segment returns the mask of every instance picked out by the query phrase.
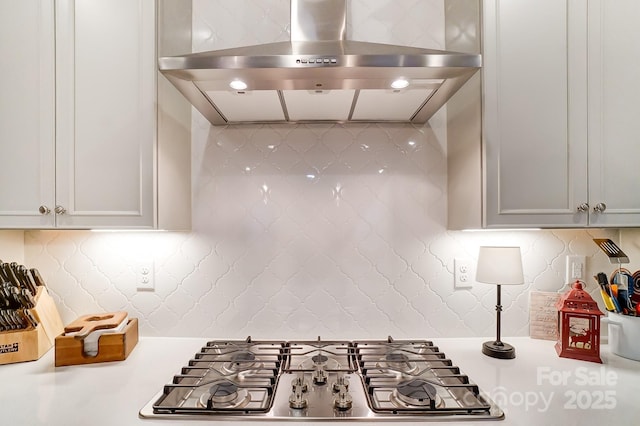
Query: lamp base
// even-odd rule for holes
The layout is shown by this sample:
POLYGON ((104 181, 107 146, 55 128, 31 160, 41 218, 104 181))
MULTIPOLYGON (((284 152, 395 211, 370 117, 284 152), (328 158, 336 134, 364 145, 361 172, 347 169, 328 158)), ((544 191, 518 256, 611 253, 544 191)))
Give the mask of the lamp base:
POLYGON ((511 359, 515 358, 515 348, 507 343, 495 341, 488 342, 483 342, 482 353, 486 355, 494 358, 505 359, 511 359))

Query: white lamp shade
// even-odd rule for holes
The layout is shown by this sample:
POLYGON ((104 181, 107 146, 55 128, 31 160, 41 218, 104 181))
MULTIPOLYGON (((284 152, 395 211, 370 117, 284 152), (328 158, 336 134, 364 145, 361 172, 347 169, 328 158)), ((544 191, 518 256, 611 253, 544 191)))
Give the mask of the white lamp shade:
POLYGON ((476 281, 478 282, 499 285, 520 285, 524 283, 521 253, 520 247, 494 247, 480 246, 476 275, 476 281))

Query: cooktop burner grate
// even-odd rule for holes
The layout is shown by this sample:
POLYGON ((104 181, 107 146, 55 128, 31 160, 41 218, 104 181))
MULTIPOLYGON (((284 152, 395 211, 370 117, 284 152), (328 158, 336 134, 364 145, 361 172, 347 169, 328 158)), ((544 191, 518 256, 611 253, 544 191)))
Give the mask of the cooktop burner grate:
POLYGON ((245 341, 210 341, 181 370, 181 374, 174 376, 172 383, 165 385, 163 394, 153 405, 154 413, 231 413, 235 412, 250 413, 266 413, 271 409, 274 395, 283 359, 284 342, 253 342, 249 338, 245 341))
POLYGON ((402 340, 326 341, 321 339, 305 341, 252 341, 250 337, 243 341, 210 341, 189 361, 163 390, 141 410, 140 417, 147 418, 229 420, 253 419, 286 420, 304 419, 309 420, 471 420, 504 418, 503 412, 490 400, 432 342, 424 340, 402 340))
POLYGON ((395 341, 389 337, 388 342, 372 341, 356 342, 355 353, 359 365, 369 404, 373 412, 398 414, 435 413, 489 414, 493 408, 491 402, 483 397, 475 384, 470 383, 469 378, 465 375, 430 341, 395 341))
POLYGON ((305 341, 287 342, 284 349, 285 361, 283 367, 283 371, 287 373, 306 371, 316 371, 320 368, 326 372, 337 372, 339 371, 348 373, 357 371, 357 366, 354 355, 354 346, 352 342, 338 341, 322 341, 319 337, 317 341, 305 341))

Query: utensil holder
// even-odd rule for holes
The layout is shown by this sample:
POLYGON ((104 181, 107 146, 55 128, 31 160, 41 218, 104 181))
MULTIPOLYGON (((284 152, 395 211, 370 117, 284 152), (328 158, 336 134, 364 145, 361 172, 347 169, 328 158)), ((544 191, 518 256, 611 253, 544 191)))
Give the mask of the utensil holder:
POLYGON ((75 338, 75 337, 62 334, 55 338, 55 367, 63 366, 87 364, 126 360, 129 355, 137 343, 139 338, 138 331, 138 318, 130 318, 122 332, 116 333, 106 333, 100 336, 98 340, 98 352, 96 356, 85 355, 83 341, 75 338))
POLYGON ((608 339, 611 352, 619 356, 636 361, 640 361, 640 317, 618 314, 613 312, 609 312, 607 317, 604 322, 608 324, 608 339))
POLYGON ((64 326, 54 302, 47 290, 45 286, 39 286, 35 296, 36 306, 29 310, 38 321, 38 326, 25 329, 0 332, 0 364, 5 364, 37 360, 43 356, 54 344, 56 336, 63 332, 64 326))

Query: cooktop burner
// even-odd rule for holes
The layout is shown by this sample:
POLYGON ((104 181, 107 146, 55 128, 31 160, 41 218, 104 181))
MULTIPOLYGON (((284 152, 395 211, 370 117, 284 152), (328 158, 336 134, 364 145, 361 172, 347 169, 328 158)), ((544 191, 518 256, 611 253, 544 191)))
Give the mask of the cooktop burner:
POLYGON ((475 420, 504 418, 503 412, 490 400, 430 341, 410 340, 350 341, 324 341, 320 338, 313 341, 253 341, 250 337, 243 341, 210 341, 181 370, 139 413, 142 418, 230 420, 371 420, 475 420))
POLYGON ((241 389, 233 382, 226 380, 222 380, 214 383, 209 389, 208 393, 203 393, 199 400, 200 406, 207 409, 212 410, 219 408, 235 408, 237 407, 244 408, 251 399, 247 389, 241 389))
POLYGON ((418 365, 414 362, 411 362, 406 354, 401 352, 389 352, 378 363, 378 367, 389 370, 390 372, 394 372, 402 374, 406 374, 411 375, 412 372, 416 371, 418 365))
POLYGON ((436 409, 436 404, 437 392, 435 387, 424 379, 414 379, 398 383, 393 395, 402 403, 398 407, 414 406, 423 407, 428 407, 431 409, 436 409))

